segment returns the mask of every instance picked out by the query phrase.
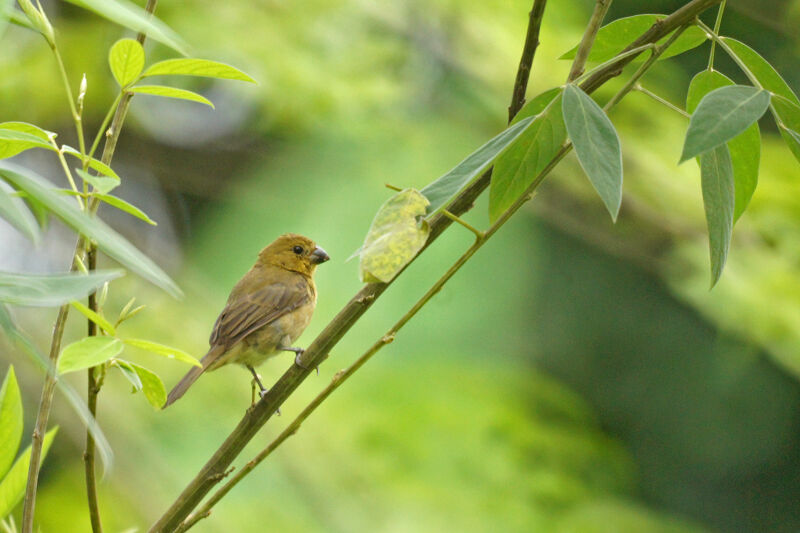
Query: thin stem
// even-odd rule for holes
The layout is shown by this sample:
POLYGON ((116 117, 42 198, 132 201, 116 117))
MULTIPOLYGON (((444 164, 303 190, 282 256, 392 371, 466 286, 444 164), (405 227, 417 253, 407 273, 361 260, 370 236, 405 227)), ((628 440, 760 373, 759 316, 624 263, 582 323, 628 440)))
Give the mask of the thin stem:
POLYGON ((690 118, 690 116, 685 110, 681 109, 665 99, 643 87, 643 86, 637 83, 633 89, 649 97, 659 103, 680 114, 686 118, 690 118))
MULTIPOLYGON (((79 193, 78 189, 63 153, 55 141, 54 136, 50 136, 48 140, 55 150, 60 163, 69 183, 71 188, 74 192, 79 193)), ((84 206, 83 202, 80 196, 74 196, 78 202, 80 209, 83 210, 84 206)))
POLYGON ((473 233, 476 237, 476 239, 480 239, 484 238, 485 234, 484 232, 477 229, 459 217, 451 213, 446 209, 441 212, 446 216, 446 217, 459 224, 473 233))
POLYGON ((539 44, 539 35, 547 0, 535 0, 529 15, 529 22, 522 54, 513 89, 511 103, 508 109, 508 119, 509 123, 523 106, 525 102, 525 97, 533 60, 539 44))
MULTIPOLYGON (((718 9, 717 17, 715 22, 714 31, 715 34, 719 34, 719 32, 724 11, 726 6, 727 0, 722 0, 722 1, 718 9)), ((716 41, 712 40, 707 70, 713 70, 714 66, 715 53, 716 41)))
POLYGON ((654 49, 656 45, 653 43, 649 43, 623 52, 600 64, 588 71, 584 73, 573 82, 575 83, 579 83, 586 79, 591 77, 595 72, 602 71, 608 68, 609 66, 617 64, 620 60, 629 57, 634 57, 645 51, 654 49))
MULTIPOLYGON (((463 225, 476 234, 476 241, 430 288, 407 313, 351 365, 346 369, 337 373, 332 380, 280 434, 264 449, 236 473, 199 508, 186 519, 175 531, 179 533, 186 531, 199 521, 209 516, 213 507, 241 480, 285 441, 297 432, 304 421, 339 387, 383 347, 393 341, 396 335, 444 286, 467 261, 527 202, 546 177, 571 150, 573 146, 568 142, 558 153, 548 165, 535 179, 532 183, 486 232, 477 230, 445 209, 442 214, 463 225)), ((614 105, 630 92, 630 88, 681 33, 682 27, 670 40, 655 50, 651 61, 646 62, 632 77, 635 82, 626 84, 612 99, 614 105)))
POLYGON ((614 95, 604 107, 604 111, 608 111, 630 92, 649 68, 655 63, 660 55, 671 46, 689 25, 687 24, 677 29, 670 37, 670 38, 661 45, 654 48, 651 55, 637 70, 626 83, 621 90, 614 95))
MULTIPOLYGON (((103 533, 98 501, 95 466, 95 440, 87 427, 84 456, 85 478, 90 521, 93 533, 103 533)), ((97 398, 101 388, 100 377, 97 373, 102 370, 99 366, 87 369, 87 405, 92 416, 96 419, 97 405, 97 398)), ((90 247, 87 257, 88 270, 96 270, 97 253, 95 247, 90 247)), ((94 313, 98 311, 96 293, 91 293, 88 297, 88 306, 94 313)), ((96 336, 98 332, 97 325, 91 320, 87 320, 87 336, 96 336)))
POLYGON ((613 0, 596 0, 593 13, 587 26, 577 50, 567 81, 568 83, 577 79, 584 71, 586 63, 598 31, 613 0))
POLYGON ((75 126, 84 170, 88 169, 88 161, 86 158, 85 143, 84 139, 81 114, 78 112, 70 85, 68 76, 62 59, 57 47, 55 45, 51 47, 57 62, 67 96, 71 112, 75 126))
MULTIPOLYGON (((151 528, 150 532, 171 532, 176 530, 203 498, 224 476, 233 461, 288 397, 327 356, 329 352, 392 283, 367 283, 342 309, 305 350, 304 368, 293 363, 276 382, 262 400, 249 408, 239 423, 166 511, 151 528)), ((721 0, 692 0, 669 16, 659 21, 633 42, 626 50, 660 40, 679 27, 693 20, 700 13, 721 0)), ((476 199, 489 185, 491 175, 486 173, 473 184, 455 198, 447 207, 448 211, 459 216, 471 209, 476 199)), ((632 56, 595 73, 580 86, 583 90, 590 93, 618 74, 622 67, 632 60, 632 56)), ((434 242, 453 222, 445 216, 440 214, 430 221, 431 231, 423 251, 434 242)), ((565 146, 551 163, 554 164, 568 152, 565 146)), ((527 201, 527 193, 522 197, 527 201)))
POLYGON ((123 95, 121 90, 110 107, 99 128, 88 154, 89 160, 93 157, 101 139, 106 132, 106 129, 111 119, 114 115, 116 109, 123 95))
MULTIPOLYGON (((23 507, 23 516, 21 526, 21 533, 32 533, 34 516, 36 494, 38 486, 38 477, 41 464, 41 455, 44 435, 49 417, 56 381, 55 370, 60 352, 64 329, 70 307, 68 303, 59 309, 52 337, 49 356, 50 362, 43 387, 35 426, 32 437, 30 461, 23 507)), ((119 101, 111 128, 112 132, 107 136, 104 148, 103 162, 108 165, 111 160, 130 99, 129 95, 119 101)), ((83 237, 79 237, 73 257, 72 270, 76 268, 75 257, 82 257, 85 252, 94 248, 83 237)), ((54 48, 67 92, 71 109, 74 116, 77 114, 65 70, 56 49, 54 48)), ((148 0, 145 10, 150 13, 154 12, 158 0, 148 0)), ((78 130, 84 164, 88 165, 82 139, 82 128, 78 130)), ((99 201, 95 199, 89 206, 89 212, 94 212, 99 201)), ((141 32, 136 38, 142 45, 146 36, 141 32)))
POLYGON ((750 70, 747 66, 717 33, 699 19, 699 18, 694 22, 709 35, 726 53, 737 65, 748 78, 754 86, 763 89, 763 87, 755 75, 750 70))

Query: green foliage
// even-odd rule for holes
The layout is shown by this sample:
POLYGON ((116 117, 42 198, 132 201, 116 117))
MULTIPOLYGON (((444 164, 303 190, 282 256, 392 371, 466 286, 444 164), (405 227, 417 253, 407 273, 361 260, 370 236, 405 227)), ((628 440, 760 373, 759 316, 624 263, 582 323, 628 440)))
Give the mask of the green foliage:
MULTIPOLYGON (((731 158, 734 173, 736 202, 734 214, 734 222, 738 219, 748 206, 757 185, 760 159, 761 137, 758 122, 754 123, 737 136, 727 142, 731 158)), ((686 111, 693 114, 700 101, 705 95, 718 88, 733 85, 733 81, 718 71, 712 70, 704 70, 697 74, 690 82, 687 96, 686 111)))
POLYGON ((121 270, 99 270, 86 274, 61 274, 51 275, 15 274, 0 272, 0 302, 17 305, 40 306, 48 307, 62 305, 76 299, 85 297, 107 282, 120 277, 125 273, 121 270))
POLYGON ((9 193, 5 187, 0 187, 0 215, 23 234, 36 244, 38 244, 40 237, 40 231, 35 217, 23 201, 9 193))
POLYGON ((703 96, 692 115, 681 157, 681 162, 691 159, 736 137, 746 130, 765 113, 770 103, 770 93, 765 90, 747 86, 732 85, 718 88, 703 96))
POLYGON ((144 67, 145 59, 145 54, 142 45, 137 41, 133 39, 121 39, 112 46, 109 52, 109 65, 113 75, 120 87, 124 88, 134 82, 138 79, 144 67))
MULTIPOLYGON (((666 17, 666 15, 658 14, 643 14, 623 18, 615 20, 599 29, 587 61, 601 63, 613 58, 622 52, 628 45, 645 32, 656 22, 666 17)), ((692 49, 704 43, 708 39, 705 33, 695 25, 686 29, 664 53, 660 56, 659 60, 664 60, 692 49)), ((574 59, 577 52, 577 45, 558 59, 574 59)), ((670 36, 666 36, 657 44, 663 44, 670 36)), ((642 61, 641 55, 637 60, 642 61)))
POLYGON ((118 197, 101 193, 96 193, 94 196, 105 203, 112 206, 137 218, 144 221, 149 224, 154 226, 158 224, 154 221, 145 213, 137 207, 118 197))
POLYGON ((486 143, 451 170, 433 182, 429 184, 420 191, 430 202, 427 211, 429 219, 444 209, 451 200, 480 177, 483 172, 488 169, 501 152, 510 146, 527 128, 533 122, 533 117, 529 117, 509 127, 486 143))
POLYGON ((563 117, 567 132, 574 147, 582 168, 603 201, 613 220, 616 221, 622 198, 622 156, 619 138, 613 125, 603 110, 582 90, 574 84, 570 84, 565 87, 562 105, 563 117))
POLYGON ((209 60, 193 58, 179 58, 161 61, 150 66, 141 77, 157 76, 160 75, 183 75, 203 77, 209 77, 219 79, 227 79, 244 81, 256 83, 254 79, 240 70, 227 64, 209 60))
POLYGON ((123 339, 123 342, 128 345, 134 347, 171 359, 187 363, 198 367, 202 366, 197 359, 186 352, 173 347, 142 339, 132 339, 123 339))
POLYGON ((495 163, 492 177, 489 200, 489 220, 493 222, 524 193, 539 173, 544 170, 560 149, 566 138, 566 133, 561 110, 561 88, 555 88, 540 94, 524 106, 517 115, 512 123, 516 123, 523 118, 531 116, 535 117, 533 122, 513 145, 499 156, 495 163))
POLYGON ((166 401, 166 390, 160 378, 153 372, 141 366, 125 360, 115 359, 111 365, 118 367, 126 379, 130 382, 133 387, 133 393, 143 391, 144 396, 153 408, 160 409, 166 401))
POLYGON ((76 300, 69 303, 73 307, 102 329, 108 334, 112 336, 116 336, 116 328, 107 320, 101 315, 87 307, 80 302, 76 300))
POLYGON ((129 88, 127 92, 134 93, 145 94, 191 101, 202 103, 214 108, 214 104, 203 96, 194 92, 188 90, 165 86, 153 85, 143 85, 129 88))
POLYGON ((380 282, 387 283, 393 279, 402 268, 412 260, 427 241, 429 230, 428 224, 424 217, 429 203, 427 198, 414 189, 407 189, 394 195, 386 201, 376 213, 361 249, 357 252, 360 256, 360 275, 363 282, 380 282))
POLYGON ((105 195, 121 184, 119 177, 103 176, 96 176, 80 169, 75 169, 75 171, 86 183, 90 184, 97 193, 99 193, 94 196, 105 195))
POLYGON ((59 374, 63 374, 96 366, 101 364, 120 354, 124 347, 122 341, 114 337, 98 336, 91 336, 72 343, 64 347, 58 359, 58 370, 59 374))
MULTIPOLYGON (((21 396, 13 366, 10 366, 0 389, 0 520, 5 519, 19 502, 24 493, 30 458, 30 447, 14 461, 19 448, 23 427, 23 410, 21 396)), ((45 456, 58 428, 50 429, 44 437, 44 442, 42 450, 42 459, 45 456)))
POLYGON ((727 145, 721 144, 711 150, 704 153, 700 156, 701 179, 703 199, 708 227, 712 278, 711 287, 715 285, 720 277, 727 258, 733 226, 735 201, 734 182, 734 172, 729 151, 727 145))
POLYGON ((24 191, 44 205, 70 227, 96 242, 99 249, 140 275, 175 296, 179 296, 181 292, 179 288, 163 270, 115 231, 98 219, 87 214, 55 192, 45 179, 27 169, 8 164, 0 169, 0 177, 14 186, 24 191))

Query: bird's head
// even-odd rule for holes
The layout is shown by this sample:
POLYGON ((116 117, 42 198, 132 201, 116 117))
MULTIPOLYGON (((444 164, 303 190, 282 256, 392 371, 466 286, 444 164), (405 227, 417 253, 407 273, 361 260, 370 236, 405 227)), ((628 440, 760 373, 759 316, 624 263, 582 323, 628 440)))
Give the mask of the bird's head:
POLYGON ((313 275, 317 265, 329 260, 327 253, 310 239, 301 235, 289 233, 282 235, 261 251, 259 255, 259 261, 264 264, 272 265, 309 276, 313 275))

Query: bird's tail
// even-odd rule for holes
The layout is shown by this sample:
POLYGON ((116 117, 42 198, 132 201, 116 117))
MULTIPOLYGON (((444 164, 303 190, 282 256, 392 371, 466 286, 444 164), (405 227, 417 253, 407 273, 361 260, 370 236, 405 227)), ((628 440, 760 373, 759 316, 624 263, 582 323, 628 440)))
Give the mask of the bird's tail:
POLYGON ((182 397, 188 389, 210 365, 216 358, 221 350, 217 347, 213 347, 201 360, 202 367, 194 366, 176 385, 170 392, 165 403, 161 408, 164 409, 182 397))

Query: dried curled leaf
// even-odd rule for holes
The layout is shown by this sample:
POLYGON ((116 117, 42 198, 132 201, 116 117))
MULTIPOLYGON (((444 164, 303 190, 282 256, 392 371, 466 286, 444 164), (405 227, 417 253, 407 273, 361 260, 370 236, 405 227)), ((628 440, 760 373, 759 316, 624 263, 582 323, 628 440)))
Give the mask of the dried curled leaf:
POLYGON ((389 282, 405 265, 409 263, 424 245, 429 235, 429 225, 424 219, 429 200, 415 189, 406 189, 393 196, 384 203, 376 214, 363 245, 359 251, 361 280, 368 283, 389 282))

